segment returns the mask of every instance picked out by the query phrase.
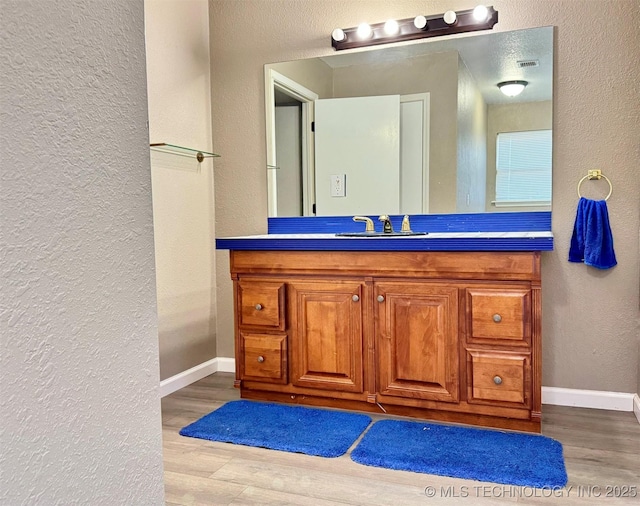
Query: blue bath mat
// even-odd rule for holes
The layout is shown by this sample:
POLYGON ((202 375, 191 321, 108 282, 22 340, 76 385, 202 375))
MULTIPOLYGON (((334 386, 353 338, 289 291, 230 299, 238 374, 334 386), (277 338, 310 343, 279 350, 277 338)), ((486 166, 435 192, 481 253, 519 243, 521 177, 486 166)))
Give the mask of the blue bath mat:
POLYGON ((553 439, 539 435, 422 423, 409 421, 383 420, 375 423, 351 453, 351 459, 364 465, 504 484, 542 488, 547 487, 561 487, 568 483, 561 444, 553 439))
POLYGON ((312 408, 242 400, 228 402, 218 409, 182 429, 179 433, 184 436, 216 441, 326 457, 337 457, 344 454, 371 422, 371 418, 367 415, 312 408))

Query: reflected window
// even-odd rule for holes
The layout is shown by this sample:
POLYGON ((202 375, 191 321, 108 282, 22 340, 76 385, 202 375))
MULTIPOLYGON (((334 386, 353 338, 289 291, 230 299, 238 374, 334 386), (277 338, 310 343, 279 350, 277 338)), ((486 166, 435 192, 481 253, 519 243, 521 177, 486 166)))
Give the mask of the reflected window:
POLYGON ((552 140, 552 130, 537 130, 533 131, 505 132, 497 134, 496 159, 496 207, 550 205, 551 201, 552 140))

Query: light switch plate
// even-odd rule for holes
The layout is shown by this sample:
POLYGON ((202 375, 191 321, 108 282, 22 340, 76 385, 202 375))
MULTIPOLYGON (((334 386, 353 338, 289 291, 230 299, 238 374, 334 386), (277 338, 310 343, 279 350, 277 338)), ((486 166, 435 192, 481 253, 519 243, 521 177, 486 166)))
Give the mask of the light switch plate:
POLYGON ((346 174, 338 174, 336 175, 330 175, 330 195, 333 197, 346 197, 346 174))

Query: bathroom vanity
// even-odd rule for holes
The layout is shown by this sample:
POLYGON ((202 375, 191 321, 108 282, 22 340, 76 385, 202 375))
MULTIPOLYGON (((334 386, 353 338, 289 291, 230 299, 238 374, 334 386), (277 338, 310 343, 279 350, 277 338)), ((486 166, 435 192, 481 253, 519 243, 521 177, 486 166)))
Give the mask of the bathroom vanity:
POLYGON ((504 195, 498 190, 497 135, 504 132, 545 131, 552 138, 553 26, 433 42, 392 48, 360 53, 364 60, 347 66, 340 55, 322 56, 323 61, 283 62, 265 65, 265 85, 269 234, 217 239, 217 249, 230 249, 230 266, 234 289, 236 384, 244 398, 335 407, 537 432, 541 429, 541 252, 554 249, 551 228, 551 149, 532 149, 541 159, 533 165, 549 169, 529 178, 521 195, 504 195), (536 78, 518 100, 502 96, 495 84, 507 77, 494 75, 481 87, 478 76, 485 76, 497 59, 533 65, 536 78), (294 155, 293 174, 280 168, 285 144, 278 145, 275 117, 279 105, 282 119, 289 104, 283 95, 301 102, 301 116, 290 115, 291 129, 304 130, 294 155), (401 214, 412 213, 410 230, 429 234, 415 237, 374 237, 350 216, 373 212, 391 214, 392 230, 404 232, 401 214), (320 65, 323 80, 296 83, 296 76, 320 65), (367 114, 375 109, 384 112, 378 125, 367 114), (328 67, 325 58, 335 58, 338 64, 328 67), (381 136, 380 131, 406 134, 381 136), (300 72, 291 72, 301 62, 300 72))
MULTIPOLYGON (((231 276, 234 284, 236 383, 244 398, 335 407, 537 432, 541 423, 541 326, 540 251, 344 251, 333 245, 331 250, 287 250, 284 244, 233 248, 233 239, 221 247, 229 247, 231 276)), ((390 243, 395 248, 410 247, 400 243, 417 239, 401 238, 390 243)), ((366 238, 362 247, 370 247, 366 238)))

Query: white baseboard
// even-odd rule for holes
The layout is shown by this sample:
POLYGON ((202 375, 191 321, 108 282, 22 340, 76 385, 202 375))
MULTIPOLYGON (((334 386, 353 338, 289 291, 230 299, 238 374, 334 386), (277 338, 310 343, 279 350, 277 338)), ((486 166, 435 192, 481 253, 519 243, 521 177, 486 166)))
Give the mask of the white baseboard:
POLYGON ((216 372, 235 372, 235 359, 229 358, 218 357, 202 363, 189 369, 164 380, 160 381, 160 397, 164 397, 205 377, 216 372))
POLYGON ((634 411, 634 398, 638 394, 573 389, 550 387, 542 387, 542 403, 554 405, 578 407, 597 409, 625 411, 634 411))
MULTIPOLYGON (((546 404, 621 411, 633 411, 640 424, 640 398, 638 394, 600 391, 583 390, 551 387, 542 387, 542 403, 546 404)), ((205 377, 216 372, 235 372, 235 358, 217 357, 164 380, 160 382, 160 396, 164 397, 205 377)))
POLYGON ((233 358, 218 357, 216 360, 218 361, 218 367, 217 372, 226 372, 235 373, 236 369, 235 368, 235 359, 233 358))

